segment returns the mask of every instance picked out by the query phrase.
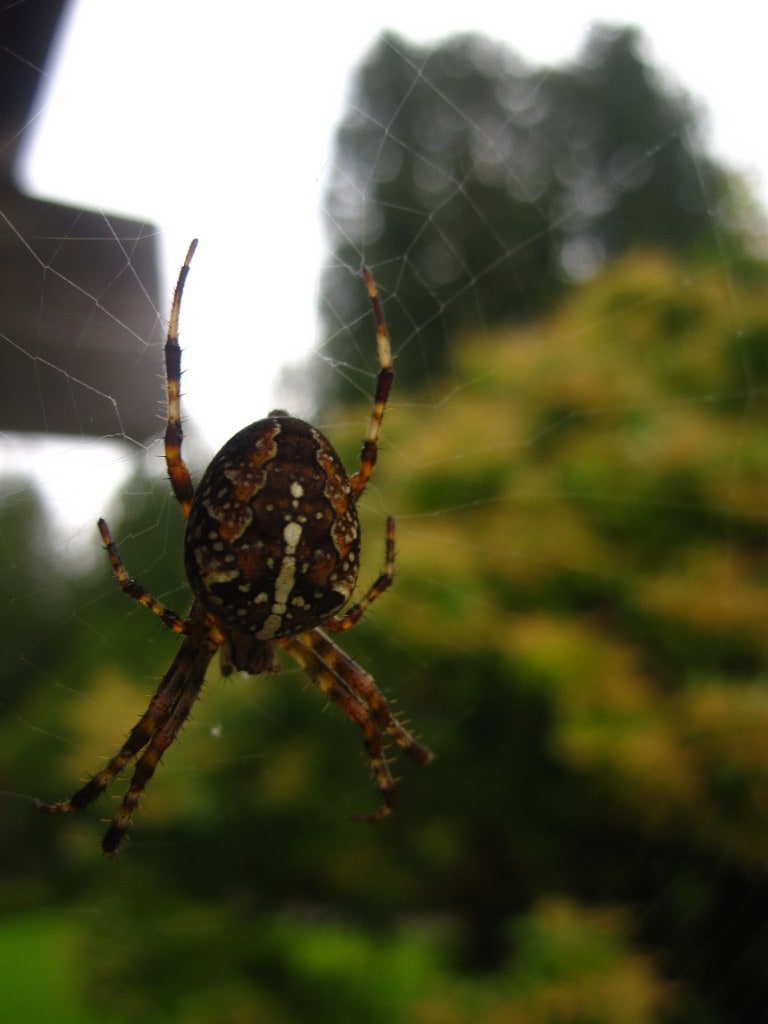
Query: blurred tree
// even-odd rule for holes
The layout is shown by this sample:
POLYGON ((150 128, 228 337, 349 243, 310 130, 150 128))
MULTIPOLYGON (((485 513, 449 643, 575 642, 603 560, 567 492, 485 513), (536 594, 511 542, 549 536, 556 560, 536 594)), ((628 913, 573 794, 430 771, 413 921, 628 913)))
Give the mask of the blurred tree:
POLYGON ((397 348, 398 388, 420 388, 445 369, 461 331, 529 319, 548 307, 569 281, 588 278, 608 260, 632 246, 656 244, 679 253, 739 236, 727 214, 728 176, 705 152, 697 109, 683 92, 662 79, 644 58, 641 35, 633 28, 594 27, 577 62, 561 68, 530 69, 503 44, 475 35, 454 36, 437 45, 421 47, 386 33, 357 73, 347 113, 338 130, 334 168, 327 201, 326 224, 334 257, 323 278, 324 350, 335 370, 326 373, 325 392, 334 397, 366 393, 371 350, 364 293, 349 276, 364 260, 374 267, 397 348))
POLYGON ((84 640, 72 626, 72 608, 79 606, 82 580, 74 566, 61 558, 46 505, 33 482, 19 475, 0 476, 0 608, 2 612, 2 656, 0 660, 0 790, 10 798, 0 835, 0 905, 9 909, 21 903, 30 886, 47 888, 43 875, 52 858, 33 848, 36 825, 26 794, 34 794, 56 757, 44 728, 28 729, 19 726, 29 721, 51 723, 64 702, 62 686, 50 683, 68 683, 67 675, 84 640), (34 710, 45 695, 52 715, 40 716, 34 710))
POLYGON ((30 676, 47 670, 60 658, 67 643, 66 638, 59 633, 56 644, 50 642, 49 632, 59 617, 62 604, 67 605, 69 596, 65 578, 50 539, 51 526, 42 500, 35 487, 28 479, 16 476, 0 476, 0 606, 3 610, 4 632, 14 638, 14 645, 25 652, 29 660, 25 672, 20 672, 18 663, 0 658, 0 692, 7 711, 29 696, 30 676))

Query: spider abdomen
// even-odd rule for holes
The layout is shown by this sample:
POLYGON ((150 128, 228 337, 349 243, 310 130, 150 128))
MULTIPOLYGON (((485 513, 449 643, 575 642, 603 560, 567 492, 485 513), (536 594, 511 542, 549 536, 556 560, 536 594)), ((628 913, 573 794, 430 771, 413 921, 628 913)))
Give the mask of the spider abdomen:
POLYGON ((222 625, 264 641, 295 635, 321 625, 349 601, 358 578, 360 533, 356 507, 347 475, 334 449, 320 431, 304 421, 277 412, 235 434, 214 457, 196 490, 188 518, 184 550, 187 576, 198 600, 222 625))

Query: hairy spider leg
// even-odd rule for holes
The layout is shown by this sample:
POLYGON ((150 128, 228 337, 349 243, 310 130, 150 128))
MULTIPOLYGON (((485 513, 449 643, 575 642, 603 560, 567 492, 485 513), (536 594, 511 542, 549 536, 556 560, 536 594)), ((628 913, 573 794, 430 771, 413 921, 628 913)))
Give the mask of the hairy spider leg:
POLYGON ((145 748, 136 763, 129 787, 102 841, 102 850, 109 855, 115 854, 132 822, 134 812, 145 789, 152 777, 163 754, 174 741, 187 718, 200 692, 208 665, 219 644, 211 639, 186 638, 168 674, 172 681, 166 695, 166 703, 146 738, 136 751, 145 748))
POLYGON ((434 754, 429 748, 418 742, 394 715, 388 702, 369 674, 330 639, 319 627, 295 638, 303 647, 311 649, 317 661, 328 669, 351 690, 366 702, 373 716, 380 725, 416 764, 427 764, 434 760, 434 754))
POLYGON ((129 574, 125 566, 105 520, 101 517, 98 522, 98 526, 117 580, 124 593, 145 607, 154 615, 161 620, 166 627, 179 634, 186 634, 188 630, 187 621, 175 612, 169 609, 156 599, 129 574))
POLYGON ((180 408, 181 352, 179 341, 179 322, 181 303, 185 284, 198 242, 196 238, 191 243, 180 271, 172 302, 165 347, 167 399, 167 424, 165 438, 165 455, 169 478, 184 519, 188 517, 194 494, 194 489, 190 474, 182 456, 183 431, 180 408))
POLYGON ((142 749, 147 748, 138 761, 128 790, 103 840, 102 847, 107 854, 114 854, 130 824, 134 810, 163 753, 176 737, 200 691, 208 665, 219 645, 215 637, 201 637, 195 634, 185 639, 168 671, 165 675, 144 714, 133 728, 119 751, 82 787, 70 799, 52 804, 38 804, 39 809, 48 813, 67 813, 83 809, 97 799, 142 749))
MULTIPOLYGON (((337 666, 326 665, 315 650, 314 631, 289 638, 282 639, 278 642, 304 670, 312 681, 345 716, 360 728, 373 775, 382 797, 382 805, 379 810, 370 814, 355 816, 356 820, 376 822, 390 815, 397 805, 395 782, 382 746, 381 738, 369 708, 362 699, 355 694, 346 681, 337 670, 337 666)), ((339 652, 341 659, 349 661, 339 652)))
POLYGON ((394 580, 394 563, 395 553, 394 538, 395 522, 393 516, 388 516, 386 525, 385 546, 385 564, 382 572, 359 601, 352 605, 342 617, 336 616, 324 623, 324 627, 335 633, 345 631, 356 623, 375 600, 389 588, 394 580))
POLYGON ((425 746, 417 742, 393 714, 388 702, 369 675, 318 628, 298 636, 281 640, 280 644, 303 668, 318 688, 339 708, 342 713, 361 729, 373 776, 382 795, 383 805, 376 813, 356 816, 356 820, 376 822, 389 815, 397 804, 396 785, 383 749, 377 723, 417 764, 429 764, 434 758, 433 753, 425 746))
POLYGON ((364 266, 363 275, 373 310, 376 324, 377 344, 380 369, 378 374, 373 406, 367 434, 361 452, 359 469, 349 479, 353 495, 357 498, 362 494, 373 472, 377 460, 379 436, 394 375, 389 335, 374 280, 369 269, 364 266))

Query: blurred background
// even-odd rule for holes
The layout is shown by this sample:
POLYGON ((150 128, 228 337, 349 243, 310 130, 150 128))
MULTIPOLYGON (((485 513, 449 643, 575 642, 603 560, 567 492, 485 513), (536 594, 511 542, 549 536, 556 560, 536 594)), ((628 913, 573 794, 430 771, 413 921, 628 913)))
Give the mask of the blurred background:
POLYGON ((764 140, 756 129, 762 17, 738 2, 717 17, 650 4, 540 4, 523 15, 479 2, 471 16, 336 4, 309 12, 243 13, 242 5, 29 0, 0 9, 0 605, 4 619, 0 685, 0 980, 8 1019, 65 1022, 407 1022, 411 1024, 754 1024, 768 1009, 768 678, 768 318, 764 140), (76 817, 36 816, 31 802, 67 798, 123 741, 174 656, 179 641, 116 587, 94 523, 106 514, 130 571, 161 600, 184 615, 190 603, 181 560, 183 525, 164 472, 162 346, 172 285, 190 238, 201 238, 182 308, 186 457, 196 476, 229 435, 278 404, 316 421, 354 468, 376 376, 375 331, 359 268, 372 267, 392 337, 396 377, 376 474, 362 501, 365 581, 378 573, 386 515, 397 517, 397 584, 342 641, 438 757, 423 770, 395 758, 402 807, 377 828, 349 820, 376 805, 359 736, 288 659, 279 676, 224 678, 214 665, 191 720, 158 769, 119 859, 104 859, 98 845, 121 789, 76 817))

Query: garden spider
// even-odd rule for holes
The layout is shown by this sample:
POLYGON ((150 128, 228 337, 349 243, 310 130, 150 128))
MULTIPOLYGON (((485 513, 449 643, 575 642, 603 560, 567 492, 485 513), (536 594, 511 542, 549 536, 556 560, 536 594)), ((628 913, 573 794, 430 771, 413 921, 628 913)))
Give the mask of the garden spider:
POLYGON ((98 524, 116 578, 123 591, 183 637, 180 649, 142 716, 116 754, 68 800, 37 806, 47 813, 68 813, 89 806, 136 757, 132 780, 101 843, 105 854, 116 854, 142 794, 166 749, 175 739, 197 698, 211 659, 219 649, 223 674, 238 670, 253 674, 278 671, 277 646, 293 657, 325 695, 360 729, 382 801, 381 809, 360 819, 378 822, 396 807, 395 786, 379 733, 387 733, 416 763, 427 764, 434 756, 399 723, 372 678, 334 643, 319 627, 335 633, 349 629, 392 583, 394 567, 394 519, 387 518, 384 570, 360 600, 343 612, 357 582, 360 546, 357 503, 375 467, 378 439, 393 375, 389 338, 373 280, 367 269, 363 271, 375 318, 380 366, 370 422, 357 471, 348 478, 333 447, 315 427, 278 409, 234 435, 212 460, 195 490, 181 452, 183 435, 180 413, 181 352, 178 341, 179 314, 184 286, 198 241, 190 245, 174 292, 165 347, 168 410, 164 449, 170 482, 186 522, 183 563, 195 598, 186 619, 164 606, 129 575, 103 518, 98 524))

